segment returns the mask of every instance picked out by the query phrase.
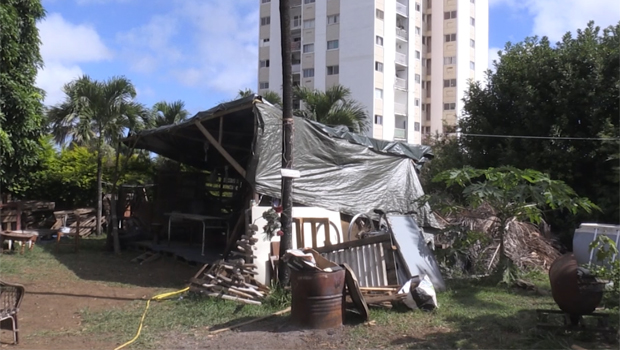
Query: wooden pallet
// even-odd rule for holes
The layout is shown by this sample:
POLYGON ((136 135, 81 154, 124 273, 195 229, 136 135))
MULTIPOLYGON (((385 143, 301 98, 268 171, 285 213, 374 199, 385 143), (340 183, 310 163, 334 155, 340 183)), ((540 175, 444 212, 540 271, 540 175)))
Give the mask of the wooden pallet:
POLYGON ((141 265, 145 263, 151 262, 156 260, 160 258, 162 254, 151 251, 147 251, 130 261, 133 262, 138 263, 141 265))

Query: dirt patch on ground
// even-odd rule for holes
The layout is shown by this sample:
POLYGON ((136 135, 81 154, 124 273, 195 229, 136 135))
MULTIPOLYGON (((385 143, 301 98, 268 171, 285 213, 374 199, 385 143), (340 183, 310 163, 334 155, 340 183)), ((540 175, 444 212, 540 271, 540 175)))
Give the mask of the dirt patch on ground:
POLYGON ((81 334, 82 325, 81 314, 83 310, 98 311, 125 307, 137 300, 145 300, 165 290, 184 287, 199 267, 166 258, 144 265, 129 262, 140 252, 127 252, 120 256, 93 251, 75 253, 61 252, 54 254, 54 259, 39 261, 43 254, 37 256, 38 268, 30 265, 7 274, 9 259, 28 259, 27 254, 37 254, 33 251, 21 256, 0 256, 0 271, 4 270, 1 279, 24 285, 26 292, 19 313, 19 345, 15 347, 11 345, 13 338, 12 332, 2 329, 0 345, 18 349, 114 349, 118 344, 109 339, 81 334))

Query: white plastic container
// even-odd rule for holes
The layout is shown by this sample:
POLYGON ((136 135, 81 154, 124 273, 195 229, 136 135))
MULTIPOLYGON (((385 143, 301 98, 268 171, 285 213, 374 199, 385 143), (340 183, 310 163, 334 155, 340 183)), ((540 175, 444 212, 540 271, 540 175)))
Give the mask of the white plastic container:
MULTIPOLYGON (((591 223, 582 223, 575 231, 573 239, 573 253, 579 265, 580 264, 597 263, 596 254, 596 250, 590 251, 589 244, 599 235, 605 235, 616 243, 616 247, 620 250, 620 225, 601 224, 591 223)), ((615 256, 615 259, 619 259, 619 256, 615 256)))

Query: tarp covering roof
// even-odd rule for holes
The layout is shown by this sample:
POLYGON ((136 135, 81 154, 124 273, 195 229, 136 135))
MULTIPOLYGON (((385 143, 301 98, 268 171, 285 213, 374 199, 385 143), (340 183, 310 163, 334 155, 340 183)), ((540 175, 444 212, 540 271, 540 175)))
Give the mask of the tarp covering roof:
MULTIPOLYGON (((415 168, 432 157, 431 148, 424 146, 378 140, 321 124, 301 117, 294 117, 294 131, 293 166, 302 176, 293 182, 293 201, 300 204, 320 207, 351 215, 370 212, 375 209, 401 214, 414 213, 422 226, 439 227, 428 206, 419 207, 415 200, 424 194, 415 168)), ((223 104, 203 112, 180 124, 141 132, 125 140, 126 144, 154 152, 175 160, 208 170, 226 165, 226 161, 207 142, 195 123, 200 122, 215 138, 221 138, 222 147, 227 150, 232 158, 247 170, 245 179, 254 186, 256 193, 278 198, 281 192, 282 136, 282 111, 277 107, 250 97, 223 104)))

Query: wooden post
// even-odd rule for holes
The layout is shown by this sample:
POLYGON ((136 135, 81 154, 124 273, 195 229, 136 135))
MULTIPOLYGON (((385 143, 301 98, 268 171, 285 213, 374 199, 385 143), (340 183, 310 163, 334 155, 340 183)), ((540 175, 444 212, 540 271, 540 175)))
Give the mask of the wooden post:
MULTIPOLYGON (((290 0, 280 0, 279 6, 280 16, 281 42, 282 68, 283 85, 282 138, 282 168, 289 169, 293 169, 293 130, 292 97, 291 37, 290 20, 290 0)), ((281 199, 281 203, 283 210, 281 216, 281 221, 283 234, 280 239, 280 249, 279 256, 283 257, 287 250, 292 249, 292 198, 293 178, 282 176, 281 199)), ((278 277, 280 285, 285 286, 289 284, 290 280, 290 272, 286 263, 280 258, 278 269, 278 277)))

